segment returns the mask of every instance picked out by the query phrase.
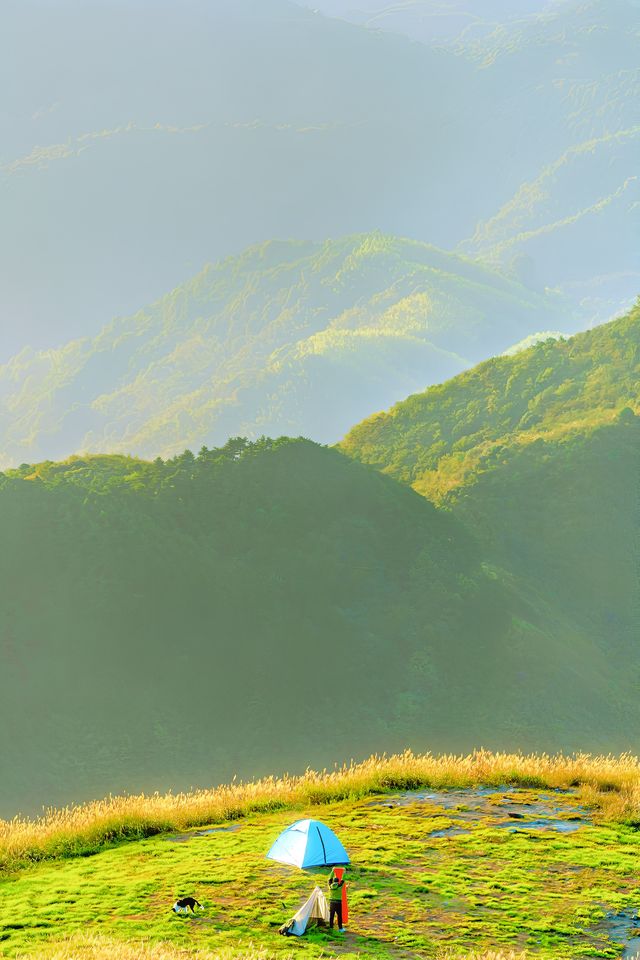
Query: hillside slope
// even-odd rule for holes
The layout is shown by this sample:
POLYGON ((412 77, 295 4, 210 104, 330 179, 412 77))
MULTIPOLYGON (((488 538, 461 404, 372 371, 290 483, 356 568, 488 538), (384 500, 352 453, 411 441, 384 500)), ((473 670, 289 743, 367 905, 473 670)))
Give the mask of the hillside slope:
POLYGON ((408 399, 385 414, 378 414, 351 431, 340 447, 351 455, 408 483, 428 498, 443 505, 477 535, 486 561, 514 578, 513 585, 539 609, 550 604, 634 672, 636 660, 637 620, 640 598, 636 559, 640 537, 640 504, 637 493, 640 459, 640 312, 638 306, 625 317, 565 341, 546 341, 513 356, 493 359, 443 385, 408 399))
POLYGON ((267 774, 275 765, 298 768, 404 741, 401 695, 411 686, 411 665, 422 644, 407 630, 415 616, 408 595, 414 570, 432 570, 437 555, 443 563, 421 601, 433 610, 423 641, 438 631, 433 611, 456 622, 472 619, 477 602, 468 588, 462 603, 454 592, 456 575, 471 583, 482 576, 459 526, 399 485, 308 441, 264 442, 252 447, 239 440, 195 459, 187 454, 165 465, 108 457, 47 465, 3 478, 0 489, 3 542, 1 588, 3 613, 1 694, 6 720, 0 732, 0 766, 13 772, 0 783, 0 814, 125 789, 204 784, 234 775, 267 774))
POLYGON ((536 605, 519 584, 483 565, 482 552, 458 520, 395 481, 309 441, 283 441, 241 442, 152 464, 115 456, 79 459, 9 472, 0 483, 2 642, 0 689, 6 720, 0 731, 0 765, 12 774, 0 781, 0 815, 130 789, 179 788, 282 768, 294 769, 406 746, 461 750, 472 746, 629 748, 640 727, 630 665, 617 660, 557 604, 536 605))
POLYGON ((640 370, 640 303, 624 317, 567 339, 543 341, 514 355, 493 358, 443 384, 438 385, 397 404, 389 412, 376 414, 351 430, 340 447, 357 458, 414 485, 419 484, 422 491, 439 500, 445 490, 473 481, 476 462, 487 446, 525 443, 547 435, 549 439, 613 422, 625 406, 638 410, 640 370))
POLYGON ((459 246, 465 253, 515 276, 535 288, 543 283, 557 288, 573 301, 578 300, 590 322, 602 322, 627 307, 640 286, 640 272, 635 254, 637 243, 640 182, 636 174, 640 137, 640 127, 636 125, 625 130, 577 143, 561 156, 543 168, 534 179, 522 185, 514 196, 488 221, 478 224, 472 238, 459 246))
POLYGON ((354 422, 410 393, 445 378, 551 324, 564 331, 572 325, 559 299, 538 295, 492 271, 432 247, 375 233, 319 243, 271 242, 211 266, 139 314, 111 322, 95 337, 71 342, 55 351, 24 350, 0 369, 0 466, 60 457, 76 452, 121 452, 153 457, 171 455, 187 446, 224 443, 229 436, 305 435, 322 442, 336 442, 354 422))

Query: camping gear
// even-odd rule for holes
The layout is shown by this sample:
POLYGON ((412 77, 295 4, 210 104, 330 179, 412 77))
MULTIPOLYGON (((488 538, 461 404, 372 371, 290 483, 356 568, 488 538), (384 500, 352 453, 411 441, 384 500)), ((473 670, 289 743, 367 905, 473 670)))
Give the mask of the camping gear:
POLYGON ((281 833, 267 854, 267 858, 304 869, 319 866, 331 866, 335 864, 346 864, 350 862, 347 852, 332 830, 320 821, 305 819, 296 822, 281 833))
MULTIPOLYGON (((342 922, 343 926, 346 926, 348 922, 348 913, 347 890, 347 884, 345 883, 342 888, 342 922)), ((341 881, 344 879, 345 869, 344 867, 334 867, 333 874, 341 881)))
POLYGON ((329 911, 327 901, 323 892, 318 886, 316 886, 307 900, 300 908, 293 918, 279 928, 279 932, 284 935, 289 935, 302 936, 305 932, 309 924, 313 921, 321 921, 328 922, 329 916, 329 911))

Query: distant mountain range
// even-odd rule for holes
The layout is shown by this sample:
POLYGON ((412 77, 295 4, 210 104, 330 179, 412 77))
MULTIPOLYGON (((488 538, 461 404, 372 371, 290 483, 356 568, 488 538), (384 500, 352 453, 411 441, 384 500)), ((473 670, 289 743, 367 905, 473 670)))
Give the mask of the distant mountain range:
MULTIPOLYGON (((0 156, 1 361, 26 346, 52 348, 80 336, 94 336, 112 317, 130 314, 211 262, 277 236, 316 240, 377 229, 477 255, 537 288, 560 287, 591 321, 606 319, 628 302, 639 281, 629 242, 638 208, 634 155, 637 151, 638 5, 628 0, 518 5, 529 16, 513 19, 510 5, 485 0, 481 19, 497 22, 496 29, 467 33, 454 43, 423 43, 327 17, 284 0, 158 0, 151 18, 145 0, 109 5, 85 4, 78 0, 6 0, 1 13, 0 76, 7 99, 0 156)), ((389 19, 412 11, 435 12, 434 3, 393 6, 389 19)), ((449 7, 464 20, 479 7, 467 1, 449 7)))
POLYGON ((425 43, 456 43, 477 41, 498 32, 503 33, 517 28, 522 22, 535 15, 559 5, 557 0, 520 0, 516 5, 510 0, 452 0, 404 0, 400 3, 391 3, 387 0, 298 0, 301 4, 330 16, 344 19, 369 28, 404 34, 425 43))
POLYGON ((305 435, 321 442, 337 442, 357 420, 417 390, 448 377, 542 329, 569 329, 576 323, 562 298, 539 294, 470 260, 420 243, 373 234, 320 243, 271 242, 209 267, 147 309, 108 324, 97 336, 73 341, 57 350, 24 350, 0 369, 0 466, 85 452, 120 452, 152 457, 172 455, 188 446, 223 444, 229 436, 305 435))
POLYGON ((447 0, 409 0, 395 5, 379 0, 310 0, 308 5, 373 29, 402 33, 433 48, 440 46, 475 65, 479 96, 495 104, 500 127, 491 131, 495 143, 502 143, 494 161, 509 183, 518 143, 528 143, 531 157, 521 159, 522 183, 486 218, 482 217, 458 249, 509 272, 534 287, 556 287, 580 305, 592 322, 601 322, 624 310, 640 290, 640 273, 636 252, 640 230, 640 182, 637 159, 640 152, 640 128, 635 105, 640 97, 640 73, 635 52, 640 36, 640 4, 635 0, 524 0, 515 4, 498 0, 447 0), (530 127, 539 110, 550 111, 542 142, 531 144, 530 127), (524 173, 530 158, 536 165, 524 173))
POLYGON ((544 341, 516 355, 492 359, 355 427, 339 449, 326 449, 304 440, 230 441, 222 447, 152 463, 119 456, 97 456, 23 467, 0 476, 2 643, 0 763, 12 776, 0 778, 0 815, 124 789, 178 788, 228 777, 289 769, 406 745, 422 749, 512 748, 618 750, 631 748, 640 734, 637 634, 640 443, 640 310, 572 339, 544 341))
POLYGON ((458 246, 461 251, 518 278, 536 289, 544 284, 555 288, 573 302, 579 302, 586 319, 593 321, 604 320, 614 309, 619 312, 640 287, 640 277, 636 252, 639 227, 637 212, 640 207, 640 179, 637 174, 637 158, 640 152, 640 125, 617 133, 579 143, 543 169, 539 176, 522 186, 511 200, 491 219, 478 225, 473 237, 458 246))

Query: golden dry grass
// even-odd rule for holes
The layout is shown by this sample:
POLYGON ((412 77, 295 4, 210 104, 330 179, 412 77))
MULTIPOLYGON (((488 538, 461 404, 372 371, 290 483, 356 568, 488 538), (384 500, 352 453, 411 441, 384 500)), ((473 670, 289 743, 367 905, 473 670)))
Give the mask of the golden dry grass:
POLYGON ((75 937, 40 949, 36 953, 18 954, 16 960, 32 960, 37 957, 46 960, 291 960, 293 954, 275 954, 268 950, 252 945, 242 948, 223 948, 215 951, 201 950, 185 950, 168 943, 128 942, 115 941, 100 937, 75 937))
MULTIPOLYGON (((253 945, 240 948, 223 948, 215 951, 201 950, 185 950, 168 943, 128 942, 115 941, 100 937, 86 936, 71 938, 40 949, 37 953, 18 954, 15 960, 34 960, 38 958, 45 960, 293 960, 294 953, 276 955, 269 950, 253 945)), ((519 952, 486 951, 463 954, 446 952, 437 954, 435 960, 527 960, 527 955, 519 952)))
POLYGON ((118 796, 80 806, 48 810, 35 820, 18 817, 8 821, 0 820, 0 870, 11 870, 33 861, 84 854, 114 841, 154 835, 159 833, 236 819, 249 813, 360 797, 387 790, 509 784, 536 787, 579 788, 582 801, 592 806, 601 819, 640 821, 640 761, 635 756, 547 755, 505 754, 480 750, 466 756, 403 753, 389 757, 374 756, 361 763, 321 772, 309 771, 299 777, 268 778, 251 783, 237 783, 191 793, 118 796))

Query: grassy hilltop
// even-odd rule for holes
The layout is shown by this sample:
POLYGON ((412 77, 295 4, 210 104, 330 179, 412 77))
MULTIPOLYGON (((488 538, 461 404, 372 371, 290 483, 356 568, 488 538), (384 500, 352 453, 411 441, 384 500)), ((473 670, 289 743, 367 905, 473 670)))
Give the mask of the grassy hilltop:
POLYGON ((415 960, 419 958, 483 960, 610 958, 629 956, 638 936, 635 920, 639 767, 636 759, 491 755, 483 751, 467 757, 401 756, 370 761, 328 774, 239 785, 183 796, 112 798, 99 804, 53 813, 41 821, 0 823, 0 892, 4 904, 0 925, 0 955, 69 960, 142 957, 158 960, 198 957, 202 960, 287 960, 294 956, 415 960), (335 829, 346 844, 352 861, 349 870, 351 917, 346 936, 311 930, 303 940, 287 941, 277 935, 277 927, 296 909, 314 883, 325 883, 327 870, 303 871, 265 861, 265 853, 276 835, 295 818, 318 817, 335 829), (192 918, 175 917, 169 909, 176 896, 194 892, 206 909, 192 918))

